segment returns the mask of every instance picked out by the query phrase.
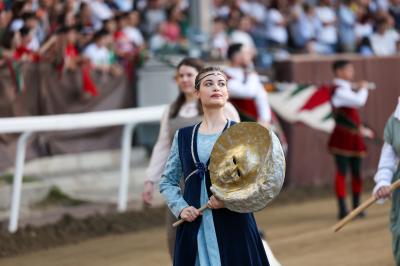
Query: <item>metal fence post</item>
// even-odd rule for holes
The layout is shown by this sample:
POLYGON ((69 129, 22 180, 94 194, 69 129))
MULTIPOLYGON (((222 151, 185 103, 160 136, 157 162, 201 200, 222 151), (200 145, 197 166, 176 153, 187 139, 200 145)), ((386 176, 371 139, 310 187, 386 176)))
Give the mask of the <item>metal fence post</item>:
POLYGON ((12 195, 10 215, 9 228, 9 232, 13 233, 17 231, 19 215, 21 194, 24 166, 26 150, 26 145, 27 141, 32 134, 32 132, 23 132, 20 136, 17 143, 16 159, 15 164, 15 170, 14 174, 12 195))
POLYGON ((121 158, 120 181, 119 185, 118 206, 118 212, 122 212, 126 211, 127 207, 128 196, 129 184, 129 173, 130 165, 131 149, 133 130, 136 124, 126 124, 123 129, 121 153, 121 158))

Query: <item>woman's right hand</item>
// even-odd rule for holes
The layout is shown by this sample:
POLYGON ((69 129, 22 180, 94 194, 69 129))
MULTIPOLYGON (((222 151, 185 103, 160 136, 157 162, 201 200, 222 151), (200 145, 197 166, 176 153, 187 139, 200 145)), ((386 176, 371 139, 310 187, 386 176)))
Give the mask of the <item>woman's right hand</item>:
POLYGON ((390 186, 383 186, 381 187, 376 191, 375 196, 379 199, 386 199, 390 197, 391 195, 391 193, 390 186))
POLYGON ((193 222, 197 217, 201 215, 201 212, 192 206, 190 206, 183 209, 180 215, 181 218, 188 222, 193 222))
POLYGON ((146 181, 144 184, 144 190, 143 188, 142 198, 144 202, 145 203, 151 205, 152 199, 153 199, 154 191, 154 183, 150 181, 146 181))

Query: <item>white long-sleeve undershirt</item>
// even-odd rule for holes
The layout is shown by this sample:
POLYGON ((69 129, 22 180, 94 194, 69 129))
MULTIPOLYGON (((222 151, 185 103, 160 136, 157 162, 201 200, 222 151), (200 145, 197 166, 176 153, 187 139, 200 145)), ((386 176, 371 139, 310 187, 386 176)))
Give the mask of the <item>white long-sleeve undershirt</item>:
POLYGON ((351 87, 351 83, 348 81, 340 79, 336 79, 335 78, 334 83, 337 87, 332 97, 332 103, 334 107, 351 107, 358 108, 364 106, 367 100, 368 96, 368 89, 364 88, 361 89, 357 91, 353 91, 351 87))
POLYGON ((245 75, 245 72, 240 68, 229 67, 224 70, 230 78, 227 83, 228 87, 229 96, 233 98, 248 99, 250 98, 255 100, 255 102, 259 118, 262 121, 271 122, 271 111, 270 106, 268 100, 268 95, 263 86, 257 73, 255 72, 251 72, 245 75))
MULTIPOLYGON (((385 142, 382 148, 381 154, 380 158, 377 172, 374 178, 376 184, 373 190, 374 195, 381 187, 386 186, 390 186, 392 182, 393 177, 398 167, 399 159, 399 155, 395 151, 393 147, 389 143, 385 142)), ((394 117, 400 121, 400 97, 399 99, 399 103, 394 113, 394 117)), ((382 204, 386 200, 382 199, 377 202, 382 204)))
POLYGON ((391 145, 385 142, 382 148, 377 172, 374 178, 376 185, 374 189, 375 193, 380 187, 384 186, 388 186, 391 184, 393 176, 397 168, 399 158, 391 145))

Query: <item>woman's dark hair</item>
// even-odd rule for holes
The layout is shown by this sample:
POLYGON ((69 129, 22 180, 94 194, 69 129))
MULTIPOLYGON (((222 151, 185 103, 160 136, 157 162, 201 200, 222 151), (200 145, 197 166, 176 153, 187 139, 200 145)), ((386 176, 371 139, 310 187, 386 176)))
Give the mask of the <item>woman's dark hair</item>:
POLYGON ((202 79, 206 76, 205 74, 209 72, 220 72, 227 80, 227 78, 225 74, 220 67, 216 66, 209 66, 202 69, 201 69, 196 77, 195 82, 195 89, 198 90, 200 89, 200 84, 202 79))
MULTIPOLYGON (((177 73, 181 67, 184 66, 188 66, 196 69, 198 72, 201 71, 204 66, 204 63, 199 59, 189 57, 185 57, 176 67, 177 73)), ((185 95, 180 91, 178 96, 175 101, 171 104, 171 106, 169 114, 169 118, 175 118, 178 114, 180 109, 185 102, 185 95)), ((200 115, 203 113, 200 102, 197 106, 200 115)))

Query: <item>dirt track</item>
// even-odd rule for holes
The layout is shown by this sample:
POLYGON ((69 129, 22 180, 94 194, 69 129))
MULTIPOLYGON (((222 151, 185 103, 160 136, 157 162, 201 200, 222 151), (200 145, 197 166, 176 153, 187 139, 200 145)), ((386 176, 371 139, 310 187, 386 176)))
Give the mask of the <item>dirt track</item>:
MULTIPOLYGON (((389 204, 369 207, 366 219, 356 221, 350 224, 339 233, 333 234, 330 229, 335 222, 336 206, 332 199, 323 199, 304 203, 272 206, 257 214, 258 225, 266 232, 269 243, 275 255, 283 265, 310 266, 389 266, 394 265, 391 253, 391 241, 388 226, 389 204)), ((136 233, 98 238, 81 243, 0 260, 0 266, 89 266, 94 265, 98 266, 169 265, 163 228, 157 228, 136 233)))

